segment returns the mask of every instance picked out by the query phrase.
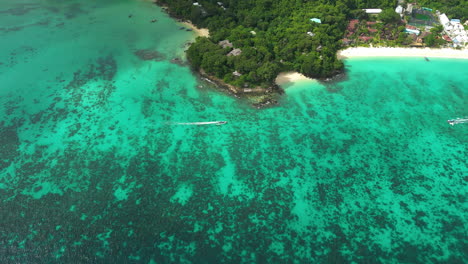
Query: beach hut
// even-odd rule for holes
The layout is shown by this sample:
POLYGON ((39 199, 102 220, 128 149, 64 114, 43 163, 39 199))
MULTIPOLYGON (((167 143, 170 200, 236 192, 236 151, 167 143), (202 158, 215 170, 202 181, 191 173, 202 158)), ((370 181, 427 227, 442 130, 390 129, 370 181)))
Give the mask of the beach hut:
POLYGON ((237 70, 232 73, 232 74, 237 77, 238 77, 242 76, 241 72, 240 74, 237 70))
POLYGON ((228 40, 225 40, 221 41, 217 44, 224 48, 230 47, 231 49, 233 46, 233 44, 228 40))
POLYGON ((227 56, 237 56, 241 55, 242 51, 243 50, 241 50, 237 48, 238 49, 233 49, 232 51, 227 54, 227 56))

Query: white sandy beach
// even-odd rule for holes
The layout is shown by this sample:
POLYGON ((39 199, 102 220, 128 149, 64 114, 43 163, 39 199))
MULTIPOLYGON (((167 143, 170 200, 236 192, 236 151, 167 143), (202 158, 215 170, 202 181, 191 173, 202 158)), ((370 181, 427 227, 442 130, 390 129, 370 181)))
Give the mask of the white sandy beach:
POLYGON ((205 37, 210 37, 209 30, 205 28, 198 28, 190 22, 179 22, 182 24, 187 27, 192 29, 196 34, 198 36, 205 37))
MULTIPOLYGON (((381 47, 377 48, 357 47, 355 48, 349 48, 338 52, 338 58, 343 59, 357 57, 414 57, 445 58, 468 59, 468 49, 459 50, 447 48, 438 49, 424 48, 401 48, 381 47)), ((297 72, 281 72, 274 81, 278 85, 283 85, 289 83, 304 81, 317 81, 307 77, 297 72)))
POLYGON ((359 47, 354 48, 349 48, 338 52, 338 57, 342 59, 354 57, 425 57, 432 58, 430 57, 447 58, 468 59, 468 49, 459 50, 447 48, 438 49, 424 48, 399 48, 383 47, 375 48, 359 47))
POLYGON ((275 83, 278 85, 282 85, 293 82, 306 81, 314 81, 316 80, 307 77, 297 72, 282 72, 284 73, 280 73, 275 80, 275 83))

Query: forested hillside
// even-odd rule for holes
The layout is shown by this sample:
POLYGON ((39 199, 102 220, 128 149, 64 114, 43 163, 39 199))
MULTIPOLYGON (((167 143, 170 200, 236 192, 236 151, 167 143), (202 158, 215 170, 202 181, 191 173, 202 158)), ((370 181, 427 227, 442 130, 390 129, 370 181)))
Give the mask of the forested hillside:
POLYGON ((336 57, 336 53, 341 47, 341 41, 349 19, 354 18, 363 12, 361 8, 396 8, 396 0, 332 0, 326 1, 286 0, 201 0, 197 2, 189 0, 159 0, 158 3, 168 6, 171 14, 176 17, 190 20, 199 27, 209 27, 211 38, 199 38, 188 50, 188 58, 196 69, 201 68, 211 75, 222 79, 226 82, 240 87, 244 86, 270 85, 280 71, 297 71, 309 77, 320 78, 330 77, 342 71, 343 63, 336 57), (223 48, 218 42, 228 39, 223 48), (312 21, 312 17, 319 19, 321 23, 312 21))
POLYGON ((468 19, 468 0, 419 0, 418 3, 419 5, 429 7, 435 10, 439 10, 441 13, 445 13, 451 18, 455 18, 460 19, 464 21, 468 19))

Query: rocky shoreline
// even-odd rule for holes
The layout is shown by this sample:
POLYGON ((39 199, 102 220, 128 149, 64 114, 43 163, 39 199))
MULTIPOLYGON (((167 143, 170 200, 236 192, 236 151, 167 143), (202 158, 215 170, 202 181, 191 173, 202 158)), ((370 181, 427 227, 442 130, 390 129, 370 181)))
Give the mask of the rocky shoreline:
POLYGON ((220 90, 224 91, 233 96, 237 98, 242 98, 246 99, 251 102, 254 107, 258 109, 276 105, 278 104, 278 96, 284 94, 284 90, 279 86, 275 84, 270 85, 268 88, 254 87, 256 88, 243 88, 239 87, 229 84, 218 78, 214 76, 208 75, 204 70, 196 71, 194 69, 194 73, 199 76, 200 80, 204 82, 208 85, 213 86, 220 90))

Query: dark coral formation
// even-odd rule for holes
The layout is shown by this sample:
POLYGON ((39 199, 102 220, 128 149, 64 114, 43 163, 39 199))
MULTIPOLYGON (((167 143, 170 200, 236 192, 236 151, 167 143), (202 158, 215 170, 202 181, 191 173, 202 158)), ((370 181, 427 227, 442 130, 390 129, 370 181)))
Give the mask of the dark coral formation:
POLYGON ((90 64, 88 68, 83 70, 79 70, 74 73, 73 78, 65 87, 65 89, 69 90, 72 96, 74 104, 78 104, 81 102, 84 91, 84 85, 90 81, 104 80, 108 82, 101 86, 102 88, 99 93, 100 103, 104 103, 116 88, 111 81, 112 81, 117 71, 117 64, 113 56, 109 55, 105 57, 101 57, 97 59, 96 64, 90 64))
POLYGON ((139 49, 134 52, 135 55, 142 60, 149 61, 160 61, 165 60, 165 55, 155 50, 145 49, 139 49))
POLYGON ((0 124, 0 171, 5 168, 9 166, 13 159, 17 156, 18 152, 19 141, 18 136, 16 132, 16 127, 14 126, 5 127, 2 121, 0 124))

